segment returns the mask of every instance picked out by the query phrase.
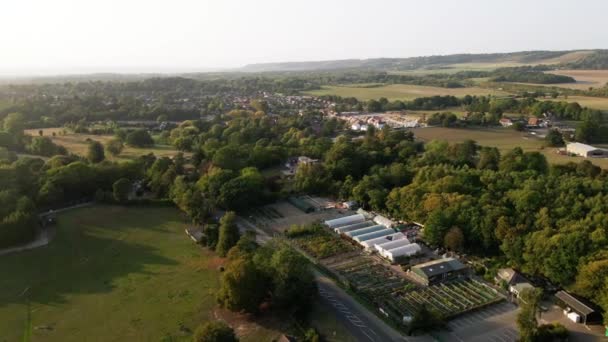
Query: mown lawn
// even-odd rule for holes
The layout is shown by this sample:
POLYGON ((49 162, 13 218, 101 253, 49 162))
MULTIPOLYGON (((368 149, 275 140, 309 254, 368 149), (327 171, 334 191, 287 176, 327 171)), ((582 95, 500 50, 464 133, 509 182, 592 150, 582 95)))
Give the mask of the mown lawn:
MULTIPOLYGON (((485 146, 497 147, 503 154, 516 147, 520 147, 525 151, 536 151, 542 153, 547 159, 549 163, 558 164, 564 164, 570 162, 578 163, 585 159, 581 157, 573 157, 557 154, 557 148, 544 147, 544 141, 522 132, 518 132, 512 129, 503 128, 484 129, 480 128, 464 129, 458 128, 429 127, 413 129, 415 136, 423 141, 438 140, 444 140, 452 143, 459 142, 469 139, 476 141, 478 145, 485 146)), ((608 158, 589 158, 588 160, 597 165, 608 170, 608 158)))
POLYGON ((214 294, 219 285, 218 258, 195 245, 183 234, 184 225, 177 210, 172 208, 128 208, 109 206, 98 206, 75 210, 59 215, 56 236, 50 245, 39 249, 0 257, 0 341, 177 341, 190 339, 189 330, 193 330, 201 321, 210 318, 216 303, 214 294))

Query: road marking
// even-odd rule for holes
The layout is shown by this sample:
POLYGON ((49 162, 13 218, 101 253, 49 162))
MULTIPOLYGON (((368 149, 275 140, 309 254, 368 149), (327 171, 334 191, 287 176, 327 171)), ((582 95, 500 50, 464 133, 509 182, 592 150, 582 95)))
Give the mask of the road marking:
POLYGON ((375 341, 373 338, 366 333, 365 332, 362 328, 361 332, 372 341, 375 341))
POLYGON ((452 336, 456 338, 459 342, 464 342, 464 340, 462 338, 461 339, 459 335, 455 333, 451 333, 452 336))

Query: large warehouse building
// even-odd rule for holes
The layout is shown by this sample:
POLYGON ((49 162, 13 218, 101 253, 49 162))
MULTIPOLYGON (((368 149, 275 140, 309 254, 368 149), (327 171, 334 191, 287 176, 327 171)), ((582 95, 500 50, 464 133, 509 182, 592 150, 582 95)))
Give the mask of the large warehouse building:
POLYGON ((574 143, 568 143, 566 147, 567 153, 576 155, 581 156, 586 158, 595 157, 608 157, 608 150, 603 149, 580 143, 574 143))

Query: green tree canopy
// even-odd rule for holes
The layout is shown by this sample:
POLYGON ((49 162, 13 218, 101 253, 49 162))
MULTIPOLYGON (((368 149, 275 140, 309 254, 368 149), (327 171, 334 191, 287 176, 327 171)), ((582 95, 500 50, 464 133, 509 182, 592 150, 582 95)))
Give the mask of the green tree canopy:
POLYGON ((104 160, 105 158, 104 148, 102 144, 100 142, 96 141, 90 141, 88 147, 87 154, 87 158, 90 162, 94 163, 98 163, 104 160))
POLYGON ((195 330, 193 338, 193 342, 238 342, 238 339, 235 334, 233 329, 229 325, 222 321, 210 321, 202 324, 195 330))

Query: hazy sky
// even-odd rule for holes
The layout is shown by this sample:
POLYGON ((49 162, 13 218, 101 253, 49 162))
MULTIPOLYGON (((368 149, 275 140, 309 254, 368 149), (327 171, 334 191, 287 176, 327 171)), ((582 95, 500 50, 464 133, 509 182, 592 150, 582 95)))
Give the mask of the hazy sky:
POLYGON ((437 54, 494 52, 544 49, 551 50, 590 48, 608 48, 608 28, 606 24, 608 0, 293 0, 51 0, 4 0, 0 9, 0 74, 111 72, 150 72, 195 71, 210 68, 236 67, 251 63, 383 57, 402 57, 437 54))

